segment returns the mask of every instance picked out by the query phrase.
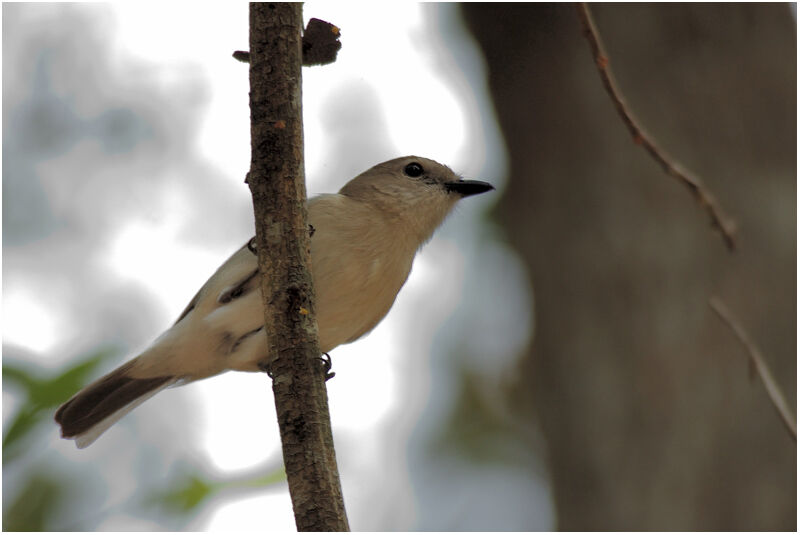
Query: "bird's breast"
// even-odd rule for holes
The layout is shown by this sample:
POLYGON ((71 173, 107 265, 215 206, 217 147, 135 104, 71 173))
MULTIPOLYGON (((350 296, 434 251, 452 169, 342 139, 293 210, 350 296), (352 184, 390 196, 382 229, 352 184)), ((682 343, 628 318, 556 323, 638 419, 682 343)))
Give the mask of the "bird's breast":
POLYGON ((323 232, 312 241, 312 268, 316 298, 316 310, 322 351, 328 351, 341 344, 354 341, 374 328, 388 312, 410 272, 414 251, 406 251, 395 243, 356 242, 338 242, 336 235, 326 237, 323 232))

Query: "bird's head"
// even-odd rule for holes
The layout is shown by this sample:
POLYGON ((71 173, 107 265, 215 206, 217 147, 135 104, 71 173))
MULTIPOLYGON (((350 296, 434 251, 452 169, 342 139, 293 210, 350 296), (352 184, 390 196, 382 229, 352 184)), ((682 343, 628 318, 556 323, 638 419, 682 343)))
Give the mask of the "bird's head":
POLYGON ((373 205, 385 215, 411 226, 422 242, 426 241, 460 199, 495 189, 491 184, 480 181, 463 179, 448 167, 430 159, 416 156, 406 156, 387 161, 373 167, 349 181, 339 192, 342 195, 373 205))

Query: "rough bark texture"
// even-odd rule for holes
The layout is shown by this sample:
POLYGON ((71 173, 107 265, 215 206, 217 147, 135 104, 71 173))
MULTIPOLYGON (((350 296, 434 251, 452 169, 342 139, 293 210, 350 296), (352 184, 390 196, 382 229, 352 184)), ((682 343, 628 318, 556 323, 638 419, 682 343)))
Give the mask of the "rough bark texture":
POLYGON ((701 176, 739 226, 736 253, 728 254, 692 200, 633 141, 600 82, 573 5, 467 4, 464 16, 486 57, 491 93, 510 156, 509 182, 496 213, 529 269, 536 296, 536 334, 530 352, 522 358, 516 402, 521 418, 538 418, 546 440, 559 530, 796 530, 796 446, 786 432, 760 382, 750 382, 739 342, 706 305, 710 295, 720 295, 759 345, 792 407, 796 400, 796 27, 788 6, 777 4, 592 4, 592 9, 618 82, 628 104, 647 129, 677 161, 701 176))
POLYGON ((266 313, 265 323, 270 352, 264 360, 273 379, 273 388, 283 449, 284 462, 298 530, 305 531, 344 531, 348 529, 334 452, 323 369, 321 365, 311 277, 303 159, 303 139, 301 106, 302 4, 274 3, 250 3, 250 91, 252 157, 248 181, 253 196, 256 225, 256 243, 262 277, 261 284, 266 313))

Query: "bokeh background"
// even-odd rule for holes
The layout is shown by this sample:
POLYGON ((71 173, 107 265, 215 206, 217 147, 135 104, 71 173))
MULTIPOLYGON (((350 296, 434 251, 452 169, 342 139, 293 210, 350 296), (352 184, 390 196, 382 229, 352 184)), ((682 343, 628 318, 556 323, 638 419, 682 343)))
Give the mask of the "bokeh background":
MULTIPOLYGON (((632 142, 601 85, 572 4, 305 3, 304 13, 341 26, 343 48, 335 65, 303 69, 308 194, 335 191, 358 171, 404 153, 433 157, 469 177, 491 180, 497 192, 465 201, 418 256, 411 276, 387 319, 369 337, 333 351, 336 378, 328 383, 337 454, 351 527, 358 530, 796 530, 796 450, 758 381, 749 379, 745 353, 706 303, 712 294, 722 298, 761 347, 792 408, 796 408, 796 14, 788 4, 592 5, 615 74, 631 108, 670 154, 703 179, 739 226, 738 249, 731 255, 689 194, 632 142)), ((158 394, 84 451, 59 438, 52 411, 79 387, 137 353, 172 322, 207 276, 252 234, 252 208, 244 178, 249 162, 247 67, 230 58, 234 50, 247 48, 247 5, 3 4, 3 528, 7 530, 293 530, 269 380, 259 374, 229 374, 158 394)))

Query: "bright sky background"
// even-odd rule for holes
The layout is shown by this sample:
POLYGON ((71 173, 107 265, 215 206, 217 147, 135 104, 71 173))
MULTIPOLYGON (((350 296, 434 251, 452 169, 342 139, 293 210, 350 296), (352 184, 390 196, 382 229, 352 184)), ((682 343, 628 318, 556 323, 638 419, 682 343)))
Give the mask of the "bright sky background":
MULTIPOLYGON (((478 217, 502 194, 506 159, 486 91, 483 60, 457 20, 455 6, 406 3, 306 2, 303 16, 325 19, 342 28, 343 49, 334 65, 303 69, 306 164, 309 194, 335 191, 351 177, 378 162, 406 154, 423 155, 445 163, 466 176, 489 180, 499 191, 464 202, 417 258, 412 274, 387 319, 366 338, 332 352, 336 378, 328 383, 336 444, 348 512, 354 529, 413 529, 427 506, 414 497, 407 443, 422 418, 431 427, 444 413, 452 384, 437 382, 432 396, 434 345, 442 345, 440 326, 457 324, 465 340, 492 357, 492 362, 476 359, 468 365, 491 378, 505 372, 531 337, 527 330, 508 327, 529 324, 532 298, 521 263, 492 231, 479 228, 478 217), (481 337, 478 330, 489 325, 496 336, 481 337)), ((127 3, 87 6, 113 41, 107 44, 120 69, 139 68, 177 103, 199 102, 190 120, 196 122, 196 152, 202 156, 202 168, 176 169, 153 162, 153 181, 205 173, 213 175, 208 214, 231 225, 214 227, 209 238, 186 239, 185 186, 166 186, 150 212, 125 220, 113 234, 102 256, 85 263, 113 275, 115 282, 159 304, 144 333, 127 333, 132 355, 172 322, 207 276, 253 232, 246 211, 250 194, 242 182, 250 161, 247 66, 230 58, 233 50, 247 50, 247 3, 203 4, 191 8, 190 23, 184 22, 189 3, 127 3), (201 95, 183 87, 185 78, 200 78, 201 95), (214 188, 227 191, 214 205, 214 188)), ((79 452, 52 429, 52 447, 68 460, 118 467, 123 453, 134 466, 137 454, 119 450, 144 438, 171 450, 165 462, 189 457, 221 474, 242 472, 279 459, 280 447, 271 391, 261 374, 228 374, 160 394, 127 417, 162 421, 143 429, 148 437, 134 436, 123 426, 113 428, 88 450, 79 452), (169 419, 178 408, 193 421, 169 419), (254 422, 254 414, 269 416, 254 422)), ((26 252, 17 252, 3 288, 3 323, 3 341, 29 349, 43 367, 57 368, 98 339, 86 333, 93 327, 61 304, 77 299, 70 272, 43 292, 33 272, 25 274, 26 252)), ((269 531, 295 530, 288 493, 283 487, 267 496, 255 495, 211 506, 189 529, 226 531, 251 529, 269 517, 269 531)), ((98 147, 83 141, 69 154, 38 165, 52 202, 69 207, 71 189, 46 178, 97 156, 98 147)), ((534 494, 546 505, 538 517, 543 530, 552 525, 546 488, 505 473, 504 490, 524 503, 534 494)), ((109 530, 153 529, 147 523, 117 514, 99 528, 109 530)), ((132 468, 126 483, 108 483, 108 505, 122 499, 140 475, 132 468)), ((91 97, 73 102, 88 118, 100 112, 91 97)), ((492 480, 486 473, 462 481, 464 487, 492 480)), ((104 170, 111 174, 126 162, 119 158, 104 170)), ((135 315, 136 302, 119 305, 135 315)), ((34 244, 28 257, 34 258, 42 244, 34 244)), ((120 195, 118 186, 109 185, 109 195, 120 195)))

